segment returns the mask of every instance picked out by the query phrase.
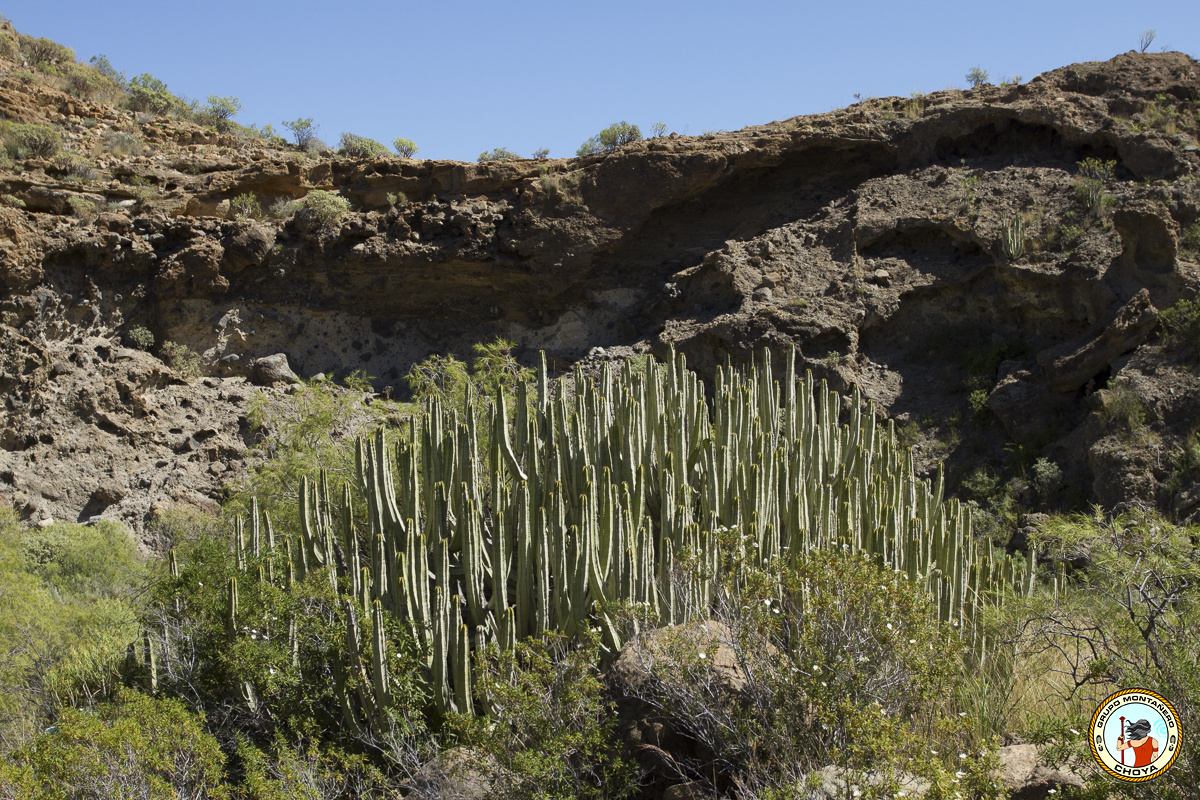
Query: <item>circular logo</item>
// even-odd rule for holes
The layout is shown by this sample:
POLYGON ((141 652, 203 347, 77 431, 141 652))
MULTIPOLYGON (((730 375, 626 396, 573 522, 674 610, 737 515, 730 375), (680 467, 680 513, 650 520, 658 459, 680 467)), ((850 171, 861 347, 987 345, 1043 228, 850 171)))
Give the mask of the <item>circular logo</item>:
POLYGON ((1100 704, 1092 718, 1090 730, 1091 749, 1096 760, 1107 773, 1121 780, 1132 782, 1150 781, 1164 773, 1174 762, 1180 751, 1181 733, 1177 712, 1167 700, 1155 692, 1137 688, 1122 690, 1111 695, 1100 704))

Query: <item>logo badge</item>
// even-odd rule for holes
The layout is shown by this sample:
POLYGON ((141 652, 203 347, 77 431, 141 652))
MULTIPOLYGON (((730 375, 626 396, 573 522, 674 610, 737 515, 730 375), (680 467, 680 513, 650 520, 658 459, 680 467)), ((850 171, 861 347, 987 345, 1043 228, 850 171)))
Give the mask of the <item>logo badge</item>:
POLYGON ((1092 718, 1090 730, 1091 749, 1096 760, 1107 773, 1123 781, 1138 782, 1153 780, 1166 771, 1174 762, 1180 751, 1181 733, 1178 715, 1171 703, 1157 693, 1143 689, 1125 689, 1111 695, 1100 704, 1092 718))

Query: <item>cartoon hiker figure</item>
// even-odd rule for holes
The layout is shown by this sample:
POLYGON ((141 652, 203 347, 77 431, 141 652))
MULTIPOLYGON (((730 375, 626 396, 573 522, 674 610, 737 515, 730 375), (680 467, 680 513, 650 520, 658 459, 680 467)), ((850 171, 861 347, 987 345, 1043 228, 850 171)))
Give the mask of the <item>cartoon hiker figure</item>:
POLYGON ((1125 737, 1118 739, 1118 751, 1132 749, 1134 754, 1134 767, 1141 767, 1150 765, 1159 749, 1158 741, 1149 736, 1151 729, 1151 723, 1144 718, 1135 722, 1128 723, 1125 727, 1125 737))

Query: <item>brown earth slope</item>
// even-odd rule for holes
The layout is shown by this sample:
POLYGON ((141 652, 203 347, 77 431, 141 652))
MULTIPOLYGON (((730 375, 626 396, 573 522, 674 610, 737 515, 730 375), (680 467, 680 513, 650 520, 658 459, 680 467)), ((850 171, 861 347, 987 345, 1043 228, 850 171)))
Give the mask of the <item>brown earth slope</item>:
POLYGON ((1027 83, 862 102, 844 109, 719 135, 656 138, 580 159, 470 163, 303 154, 281 142, 221 134, 191 123, 97 104, 18 76, 19 65, 0 61, 0 110, 10 122, 56 125, 72 157, 22 158, 0 165, 0 303, 5 405, 0 427, 0 491, 34 519, 120 518, 139 530, 156 502, 209 504, 245 461, 252 439, 245 417, 254 360, 282 352, 300 377, 362 370, 399 392, 408 367, 432 352, 467 354, 471 343, 501 335, 516 341, 527 360, 543 348, 560 366, 676 347, 703 373, 765 345, 780 354, 794 344, 807 367, 841 391, 855 384, 922 449, 926 468, 944 458, 969 492, 988 476, 1018 475, 1041 457, 1063 473, 1024 491, 1045 508, 1146 501, 1183 516, 1196 513, 1200 486, 1179 455, 1198 430, 1196 354, 1161 344, 1157 312, 1195 294, 1200 267, 1200 157, 1196 145, 1200 66, 1184 54, 1129 54, 1049 72, 1027 83), (355 209, 330 226, 308 211, 283 210, 281 218, 231 219, 230 201, 249 192, 266 208, 319 190, 338 193, 355 209), (187 379, 152 355, 128 346, 137 326, 198 352, 204 377, 187 379), (1094 211, 1086 209, 1086 164, 1108 163, 1094 211))

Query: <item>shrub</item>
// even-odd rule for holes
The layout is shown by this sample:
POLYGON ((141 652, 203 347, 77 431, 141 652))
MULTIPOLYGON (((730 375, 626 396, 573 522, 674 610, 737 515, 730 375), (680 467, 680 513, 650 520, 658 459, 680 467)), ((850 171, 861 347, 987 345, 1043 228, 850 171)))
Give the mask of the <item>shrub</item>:
POLYGON ((478 343, 473 346, 474 358, 470 368, 452 355, 444 356, 432 354, 423 361, 412 366, 405 379, 416 401, 434 398, 451 407, 463 409, 480 397, 493 396, 499 388, 508 393, 514 392, 517 384, 532 378, 532 371, 521 366, 514 356, 516 345, 512 342, 498 337, 490 343, 478 343))
POLYGON ((312 190, 304 200, 304 208, 316 217, 323 226, 328 227, 337 223, 344 214, 350 211, 350 204, 348 200, 328 191, 320 190, 312 190))
POLYGON ((398 155, 403 158, 413 158, 419 149, 416 144, 412 140, 401 137, 396 137, 392 143, 395 150, 398 155))
POLYGON ((1200 220, 1197 220, 1186 230, 1180 238, 1179 245, 1181 249, 1195 253, 1200 253, 1200 220))
POLYGON ((35 38, 25 35, 20 35, 19 39, 21 51, 31 66, 61 62, 73 63, 75 59, 74 51, 70 48, 52 41, 46 38, 35 38))
POLYGON ((577 647, 552 634, 519 642, 514 651, 502 650, 491 644, 481 657, 478 695, 485 699, 497 723, 488 731, 476 731, 480 746, 495 756, 503 771, 497 795, 508 798, 621 798, 633 793, 637 786, 637 766, 623 754, 611 702, 606 698, 596 665, 600 659, 599 636, 586 632, 577 647))
POLYGON ((381 143, 369 138, 350 133, 342 133, 338 146, 353 158, 381 158, 390 156, 390 151, 381 143))
POLYGON ((263 210, 257 197, 251 193, 246 193, 230 199, 230 216, 235 220, 260 219, 263 217, 263 210))
POLYGON ((95 219, 99 212, 97 204, 94 200, 83 197, 73 196, 68 199, 68 203, 72 210, 73 214, 76 218, 85 222, 89 222, 95 219))
POLYGON ((1145 422, 1146 409, 1142 401, 1135 391, 1127 385, 1121 384, 1107 388, 1101 394, 1102 403, 1099 415, 1106 430, 1116 432, 1126 441, 1142 428, 1145 422))
POLYGON ((124 90, 127 84, 127 80, 124 72, 118 72, 105 55, 100 54, 90 58, 89 63, 96 69, 99 74, 113 82, 124 90))
POLYGON ((169 92, 166 84, 148 73, 144 73, 129 80, 128 89, 131 95, 129 105, 132 110, 162 115, 182 106, 181 101, 169 92))
POLYGON ((61 135, 57 129, 50 126, 31 124, 10 124, 4 130, 4 142, 6 150, 14 159, 37 158, 50 158, 60 151, 62 147, 61 135))
POLYGON ((53 160, 53 169, 70 180, 85 182, 92 182, 100 176, 93 162, 74 153, 67 152, 56 155, 53 160))
POLYGON ((639 127, 622 121, 603 129, 600 133, 583 143, 577 153, 581 156, 601 152, 608 152, 626 144, 641 140, 642 136, 639 127))
POLYGON ((512 160, 517 160, 522 158, 520 155, 502 146, 491 151, 485 151, 478 156, 477 161, 480 163, 497 161, 500 162, 512 160))
POLYGON ((539 160, 548 158, 550 153, 549 149, 544 147, 540 147, 534 151, 531 157, 539 160))
POLYGON ((203 116, 212 121, 213 126, 220 132, 227 132, 231 126, 231 120, 241 112, 243 107, 238 97, 233 97, 210 95, 207 100, 208 104, 201 112, 203 116))
POLYGON ((394 206, 406 203, 407 201, 407 197, 404 192, 397 191, 393 193, 388 193, 386 196, 389 205, 394 206))
POLYGON ((166 340, 161 347, 161 355, 166 363, 186 378, 196 378, 202 373, 203 365, 200 355, 186 345, 166 340))
POLYGON ((315 141, 317 136, 317 127, 313 125, 313 118, 300 118, 292 121, 285 121, 281 123, 284 128, 290 131, 293 136, 298 147, 303 150, 308 150, 315 141))
POLYGON ((25 208, 26 206, 24 201, 12 194, 2 194, 0 197, 0 204, 10 207, 17 208, 25 208))
POLYGON ((1142 32, 1139 38, 1139 52, 1144 54, 1156 38, 1156 31, 1153 29, 1149 29, 1142 32))
POLYGON ((142 139, 134 134, 113 130, 103 131, 97 144, 97 149, 101 152, 110 154, 119 157, 138 156, 143 154, 146 148, 142 139))
POLYGON ((988 71, 977 66, 971 68, 966 75, 966 80, 970 83, 972 88, 976 88, 987 83, 988 79, 988 71))
POLYGON ((127 344, 139 350, 148 351, 155 345, 155 338, 152 332, 145 326, 138 325, 127 331, 125 337, 127 344))
POLYGON ((95 713, 66 709, 55 726, 37 738, 34 745, 16 753, 18 762, 27 765, 27 781, 39 789, 38 796, 50 800, 117 797, 162 800, 181 797, 202 797, 219 800, 230 797, 222 785, 224 761, 217 739, 204 732, 203 719, 192 714, 176 699, 154 699, 132 691, 123 691, 114 704, 104 705, 95 713))
POLYGON ((1088 158, 1078 162, 1079 176, 1075 183, 1076 200, 1093 218, 1099 218, 1103 214, 1105 207, 1112 204, 1113 200, 1105 190, 1107 182, 1113 179, 1116 161, 1105 161, 1094 158, 1088 158))
POLYGON ((290 217, 300 209, 304 207, 303 201, 293 200, 285 198, 278 198, 270 207, 268 212, 271 217, 275 219, 286 219, 290 217))
POLYGON ((667 135, 668 127, 665 122, 655 122, 651 127, 651 134, 652 138, 661 138, 667 135))
POLYGON ((1200 350, 1200 297, 1196 297, 1190 300, 1185 299, 1178 302, 1173 306, 1161 312, 1159 319, 1164 331, 1164 339, 1170 343, 1177 344, 1200 350))

